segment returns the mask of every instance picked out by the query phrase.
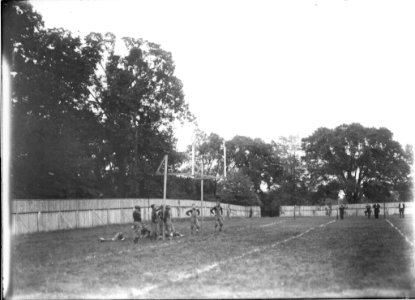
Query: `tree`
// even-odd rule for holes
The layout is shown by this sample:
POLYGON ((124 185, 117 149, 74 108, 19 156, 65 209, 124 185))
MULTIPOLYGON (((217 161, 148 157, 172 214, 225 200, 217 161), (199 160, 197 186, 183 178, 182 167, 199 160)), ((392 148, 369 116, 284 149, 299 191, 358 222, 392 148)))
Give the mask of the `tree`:
POLYGON ((241 204, 244 205, 258 205, 258 197, 254 190, 254 185, 248 176, 239 171, 228 173, 227 177, 219 182, 219 193, 222 199, 229 203, 241 204))
POLYGON ((261 186, 264 185, 269 188, 275 183, 277 179, 282 173, 282 169, 278 155, 273 149, 272 145, 266 143, 260 139, 252 139, 248 137, 236 136, 231 141, 226 142, 227 154, 227 166, 231 172, 233 170, 240 170, 250 178, 254 185, 254 189, 256 193, 262 193, 261 186))
POLYGON ((28 2, 9 2, 2 3, 5 18, 4 25, 3 49, 7 60, 11 61, 12 89, 12 191, 14 197, 63 198, 71 197, 124 196, 140 195, 149 191, 159 181, 151 176, 165 153, 169 153, 172 160, 181 160, 174 150, 175 144, 172 122, 176 120, 181 121, 192 118, 184 99, 181 82, 174 74, 174 65, 171 53, 162 50, 159 45, 138 39, 123 38, 128 54, 124 56, 114 54, 116 37, 112 34, 92 33, 82 39, 61 28, 45 29, 40 15, 36 13, 28 2))
POLYGON ((11 65, 12 82, 12 168, 11 172, 12 192, 15 197, 58 197, 89 196, 94 189, 89 169, 91 160, 89 144, 84 142, 88 133, 97 137, 95 130, 98 124, 95 115, 88 108, 88 87, 101 51, 88 41, 84 41, 63 29, 45 29, 40 15, 33 11, 32 6, 26 2, 5 2, 3 7, 5 12, 4 26, 6 34, 3 39, 3 48, 6 58, 11 65))
POLYGON ((175 68, 171 53, 164 51, 159 45, 140 39, 122 38, 129 55, 123 56, 114 53, 116 39, 113 34, 99 35, 95 34, 90 37, 97 41, 105 50, 101 64, 103 73, 94 75, 95 83, 92 89, 94 105, 100 116, 102 125, 105 130, 105 141, 108 145, 107 150, 103 155, 106 165, 100 166, 107 172, 103 171, 118 195, 123 197, 138 196, 146 189, 146 181, 151 180, 150 174, 154 172, 165 153, 173 154, 175 142, 172 125, 175 120, 191 120, 192 117, 184 100, 181 81, 173 75, 175 68))
POLYGON ((363 195, 370 196, 383 194, 396 188, 399 184, 408 180, 410 171, 407 157, 400 144, 394 140, 391 132, 385 128, 366 128, 359 124, 354 123, 349 125, 340 125, 333 130, 325 128, 319 128, 310 136, 302 140, 302 147, 305 153, 304 160, 307 164, 308 171, 315 186, 331 184, 335 182, 345 194, 346 200, 350 203, 358 203, 363 195))
POLYGON ((215 133, 211 133, 207 138, 202 141, 198 148, 198 154, 203 161, 204 169, 204 174, 213 175, 215 176, 223 174, 223 163, 224 159, 223 152, 223 145, 224 139, 215 133))
POLYGON ((303 202, 299 196, 303 191, 305 187, 305 168, 300 159, 301 147, 298 136, 291 136, 287 137, 280 137, 277 143, 276 142, 272 142, 273 147, 279 158, 283 170, 276 180, 276 184, 273 188, 274 191, 281 190, 281 197, 287 197, 290 199, 284 199, 284 202, 287 202, 293 205, 303 202))

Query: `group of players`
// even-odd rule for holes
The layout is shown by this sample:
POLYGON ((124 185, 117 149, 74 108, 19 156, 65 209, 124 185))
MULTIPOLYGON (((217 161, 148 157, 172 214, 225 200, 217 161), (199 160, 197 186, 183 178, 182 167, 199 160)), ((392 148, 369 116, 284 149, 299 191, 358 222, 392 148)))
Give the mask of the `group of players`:
MULTIPOLYGON (((132 227, 134 231, 134 235, 133 239, 134 243, 138 243, 139 240, 147 237, 154 240, 158 239, 162 239, 163 225, 165 237, 170 238, 177 236, 184 236, 177 232, 172 222, 172 218, 171 207, 167 204, 163 214, 163 206, 157 207, 153 203, 151 206, 151 228, 149 229, 142 223, 141 210, 141 206, 134 206, 133 219, 134 223, 132 227)), ((192 235, 198 233, 200 229, 200 225, 198 217, 200 216, 200 210, 196 208, 195 204, 193 204, 191 209, 186 212, 186 215, 190 217, 190 230, 192 235)), ((218 200, 215 206, 209 211, 215 218, 215 232, 219 226, 219 231, 222 231, 224 223, 223 222, 223 210, 218 200)))

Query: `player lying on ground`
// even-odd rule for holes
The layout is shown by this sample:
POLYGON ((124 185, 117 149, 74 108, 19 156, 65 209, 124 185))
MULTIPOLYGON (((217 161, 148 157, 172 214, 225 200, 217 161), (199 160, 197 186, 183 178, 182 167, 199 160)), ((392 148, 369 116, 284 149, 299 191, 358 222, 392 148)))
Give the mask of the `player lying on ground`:
POLYGON ((169 238, 174 237, 183 237, 184 235, 176 231, 175 227, 172 223, 171 226, 171 232, 170 236, 166 231, 165 233, 165 237, 169 238))
POLYGON ((215 215, 216 222, 215 223, 215 232, 218 226, 219 226, 219 231, 222 231, 223 223, 223 216, 222 218, 223 210, 221 206, 220 207, 220 203, 221 202, 217 201, 215 206, 210 210, 210 213, 215 215))
POLYGON ((199 222, 197 216, 199 215, 200 217, 200 211, 198 208, 197 210, 194 203, 192 206, 192 209, 188 210, 186 213, 187 216, 190 216, 190 228, 192 236, 195 230, 196 232, 197 233, 200 229, 200 227, 199 222))
POLYGON ((118 232, 113 236, 115 237, 110 238, 106 238, 100 237, 99 240, 101 242, 107 242, 124 241, 125 239, 125 238, 122 233, 123 232, 118 232))

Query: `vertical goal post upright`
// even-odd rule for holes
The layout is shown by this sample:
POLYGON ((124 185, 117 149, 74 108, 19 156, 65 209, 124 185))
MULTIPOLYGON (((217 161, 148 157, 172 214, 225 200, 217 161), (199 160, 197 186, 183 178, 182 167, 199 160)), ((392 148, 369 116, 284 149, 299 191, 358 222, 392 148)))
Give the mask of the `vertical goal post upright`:
MULTIPOLYGON (((162 215, 164 219, 166 201, 167 183, 167 175, 168 159, 168 155, 164 155, 164 157, 158 168, 156 172, 156 175, 162 175, 164 176, 163 185, 163 194, 162 215), (161 173, 160 170, 163 165, 164 163, 164 171, 165 172, 161 173)), ((166 239, 165 238, 165 227, 164 220, 162 220, 162 225, 163 223, 162 230, 162 240, 166 239)))

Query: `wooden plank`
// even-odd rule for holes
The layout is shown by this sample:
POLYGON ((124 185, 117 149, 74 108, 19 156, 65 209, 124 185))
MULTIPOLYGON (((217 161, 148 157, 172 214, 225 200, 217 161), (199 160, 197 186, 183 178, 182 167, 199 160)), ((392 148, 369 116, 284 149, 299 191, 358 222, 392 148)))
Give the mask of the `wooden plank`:
POLYGON ((71 229, 76 228, 77 223, 76 218, 76 211, 62 211, 64 212, 60 212, 59 223, 60 221, 59 225, 60 229, 71 229))
POLYGON ((81 228, 89 227, 93 227, 92 219, 91 214, 92 216, 92 211, 90 210, 86 211, 79 211, 78 214, 78 226, 81 228))
POLYGON ((45 212, 47 213, 42 213, 42 217, 41 219, 42 225, 42 229, 44 229, 44 231, 50 231, 62 229, 60 227, 59 216, 59 212, 45 212))

